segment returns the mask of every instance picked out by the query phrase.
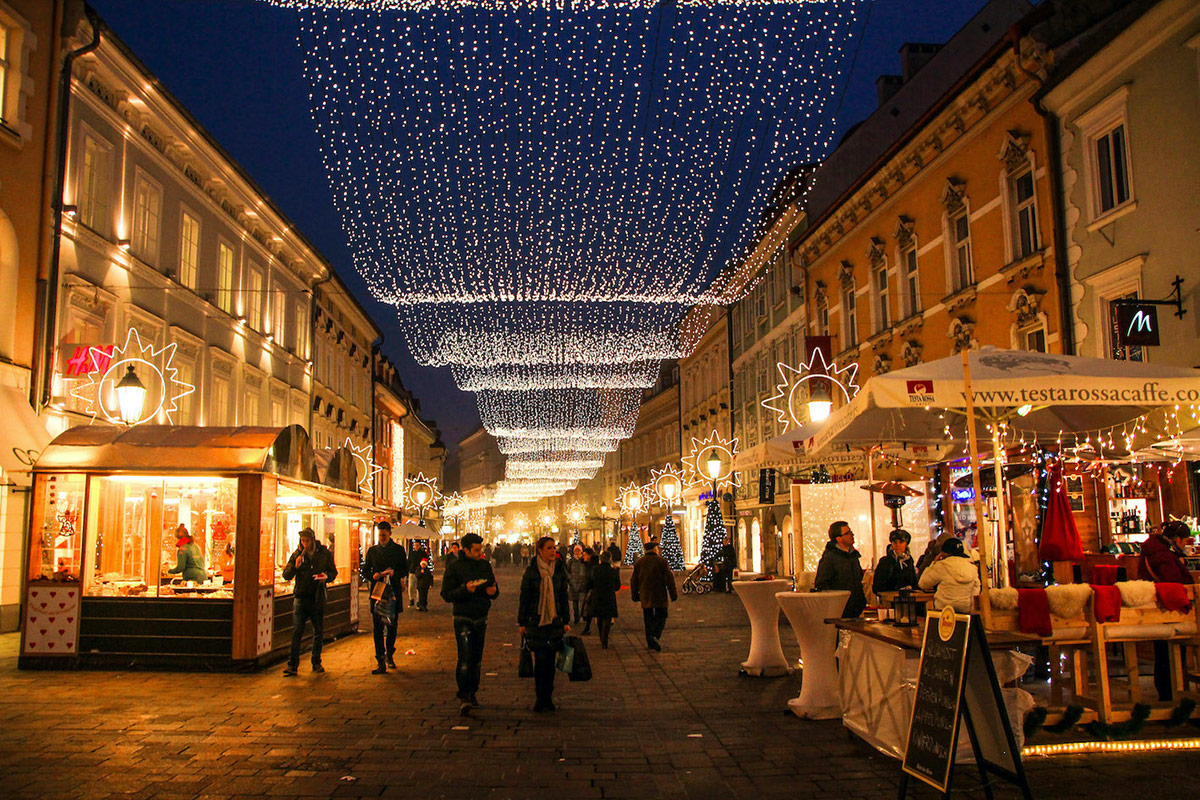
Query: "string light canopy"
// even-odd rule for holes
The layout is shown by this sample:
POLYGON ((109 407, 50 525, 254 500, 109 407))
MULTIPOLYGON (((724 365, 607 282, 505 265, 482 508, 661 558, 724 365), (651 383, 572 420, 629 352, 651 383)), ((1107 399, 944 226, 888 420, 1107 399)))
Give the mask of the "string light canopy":
POLYGON ((740 297, 748 282, 713 278, 735 273, 760 233, 760 210, 778 201, 777 188, 795 163, 816 162, 826 153, 833 128, 828 109, 862 0, 584 0, 568 4, 555 0, 262 0, 298 12, 305 72, 328 179, 358 270, 376 298, 399 308, 408 346, 419 364, 450 367, 461 389, 478 393, 481 419, 503 450, 544 456, 541 468, 527 462, 507 475, 503 496, 524 495, 550 475, 578 482, 585 470, 552 473, 557 454, 573 448, 602 453, 632 434, 641 390, 653 385, 660 360, 685 357, 697 337, 682 324, 696 306, 726 305, 740 297))

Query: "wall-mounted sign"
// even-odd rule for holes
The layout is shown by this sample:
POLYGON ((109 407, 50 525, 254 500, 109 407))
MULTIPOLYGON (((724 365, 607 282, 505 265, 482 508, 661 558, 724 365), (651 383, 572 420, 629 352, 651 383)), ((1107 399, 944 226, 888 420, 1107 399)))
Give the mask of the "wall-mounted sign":
POLYGON ((1147 303, 1120 303, 1115 306, 1117 328, 1116 333, 1117 345, 1123 347, 1156 346, 1160 345, 1159 324, 1156 305, 1147 303))

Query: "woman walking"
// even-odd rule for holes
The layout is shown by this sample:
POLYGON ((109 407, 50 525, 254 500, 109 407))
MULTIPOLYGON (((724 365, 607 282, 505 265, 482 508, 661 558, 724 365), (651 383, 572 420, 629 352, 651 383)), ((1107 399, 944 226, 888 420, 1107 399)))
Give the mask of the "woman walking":
POLYGON ((596 622, 602 649, 607 649, 613 620, 618 615, 617 594, 620 588, 620 571, 613 567, 611 554, 607 551, 602 551, 599 560, 589 578, 590 611, 596 622))
POLYGON ((558 557, 554 537, 546 536, 537 541, 533 562, 526 569, 522 579, 518 609, 518 626, 533 653, 536 699, 534 712, 554 711, 553 695, 555 659, 562 647, 564 634, 569 630, 570 610, 568 594, 568 579, 565 567, 558 557))

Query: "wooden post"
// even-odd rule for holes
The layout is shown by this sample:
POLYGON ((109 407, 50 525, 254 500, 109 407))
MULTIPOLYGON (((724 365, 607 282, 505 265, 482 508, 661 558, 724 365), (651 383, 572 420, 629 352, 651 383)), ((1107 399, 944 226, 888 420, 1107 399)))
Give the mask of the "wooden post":
POLYGON ((991 629, 991 612, 989 596, 990 579, 989 570, 990 538, 988 534, 988 522, 984 519, 980 474, 980 461, 975 426, 975 410, 969 363, 969 349, 962 349, 962 358, 964 377, 964 395, 966 402, 968 439, 973 488, 975 496, 974 501, 977 520, 977 527, 981 556, 981 583, 980 608, 984 630, 991 629))
POLYGON ((992 423, 992 443, 994 467, 994 477, 997 489, 997 522, 996 541, 993 547, 999 550, 999 558, 997 566, 996 586, 1001 587, 1009 586, 1007 560, 1007 516, 1008 494, 1003 475, 1006 458, 1006 453, 999 437, 999 427, 992 423))
POLYGON ((233 595, 232 656, 234 660, 250 660, 257 656, 258 599, 260 563, 261 510, 264 476, 259 474, 238 475, 233 595))

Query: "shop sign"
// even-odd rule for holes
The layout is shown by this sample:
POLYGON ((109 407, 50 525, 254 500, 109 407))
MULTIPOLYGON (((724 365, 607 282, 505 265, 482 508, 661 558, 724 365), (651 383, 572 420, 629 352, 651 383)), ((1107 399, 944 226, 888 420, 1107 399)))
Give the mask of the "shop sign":
POLYGON ((1123 347, 1160 346, 1160 333, 1156 306, 1148 303, 1122 303, 1115 306, 1117 327, 1117 345, 1123 347))
POLYGON ((973 502, 975 498, 974 489, 972 488, 957 488, 952 490, 951 495, 953 502, 958 503, 966 503, 973 502))
POLYGON ((84 377, 93 372, 105 372, 110 365, 115 349, 115 345, 63 345, 63 362, 65 366, 65 375, 71 377, 84 377))

